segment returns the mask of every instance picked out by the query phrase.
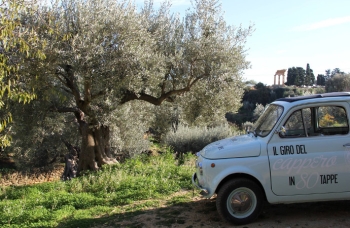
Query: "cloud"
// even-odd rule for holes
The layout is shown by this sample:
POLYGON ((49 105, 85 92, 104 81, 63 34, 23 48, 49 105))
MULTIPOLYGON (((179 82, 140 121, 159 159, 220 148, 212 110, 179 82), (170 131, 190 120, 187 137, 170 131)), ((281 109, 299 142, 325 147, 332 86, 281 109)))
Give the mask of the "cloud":
POLYGON ((329 27, 350 22, 350 16, 345 16, 347 17, 332 18, 309 24, 307 24, 299 26, 293 28, 292 31, 307 31, 314 30, 322 28, 329 27))

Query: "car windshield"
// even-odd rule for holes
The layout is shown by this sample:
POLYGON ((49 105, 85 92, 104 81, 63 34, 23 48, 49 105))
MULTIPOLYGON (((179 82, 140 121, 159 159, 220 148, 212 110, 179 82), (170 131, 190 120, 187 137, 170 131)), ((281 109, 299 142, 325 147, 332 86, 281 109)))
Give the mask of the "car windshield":
POLYGON ((281 116, 283 112, 283 108, 282 106, 274 105, 272 104, 267 107, 264 112, 259 118, 253 126, 254 134, 259 136, 264 137, 268 135, 281 116))

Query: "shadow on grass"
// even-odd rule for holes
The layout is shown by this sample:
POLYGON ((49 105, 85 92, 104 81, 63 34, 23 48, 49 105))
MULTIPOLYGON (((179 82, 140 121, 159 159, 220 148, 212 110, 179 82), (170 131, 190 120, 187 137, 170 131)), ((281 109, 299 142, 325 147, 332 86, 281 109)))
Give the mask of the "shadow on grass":
POLYGON ((192 202, 176 202, 168 203, 158 208, 141 210, 116 214, 93 219, 68 220, 58 226, 59 227, 85 228, 90 227, 127 227, 131 228, 152 227, 187 227, 189 228, 198 226, 205 226, 205 221, 219 222, 224 225, 226 223, 220 220, 216 211, 215 199, 202 199, 192 202), (201 220, 203 215, 207 216, 204 222, 201 220), (192 224, 198 224, 195 226, 192 224))
MULTIPOLYGON (((121 213, 94 219, 84 219, 67 221, 58 227, 77 227, 81 228, 88 227, 126 227, 130 228, 153 227, 182 227, 186 228, 207 227, 214 227, 218 228, 227 227, 235 227, 235 226, 221 219, 216 211, 215 198, 213 199, 202 199, 190 202, 182 203, 177 203, 154 209, 149 209, 132 212, 121 213)), ((236 227, 248 228, 263 227, 350 227, 350 212, 348 209, 350 205, 350 201, 334 201, 330 202, 304 203, 297 204, 273 205, 265 203, 263 211, 256 221, 250 224, 236 227)))

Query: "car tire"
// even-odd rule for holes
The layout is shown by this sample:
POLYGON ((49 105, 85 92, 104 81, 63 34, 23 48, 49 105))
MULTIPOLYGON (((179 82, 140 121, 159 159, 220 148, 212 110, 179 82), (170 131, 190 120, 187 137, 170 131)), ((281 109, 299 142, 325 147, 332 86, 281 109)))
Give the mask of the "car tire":
POLYGON ((237 225, 241 225, 249 223, 253 221, 258 217, 261 212, 263 204, 263 195, 261 187, 253 181, 248 179, 242 178, 238 178, 230 180, 223 185, 218 192, 216 202, 217 210, 220 216, 224 219, 237 225))

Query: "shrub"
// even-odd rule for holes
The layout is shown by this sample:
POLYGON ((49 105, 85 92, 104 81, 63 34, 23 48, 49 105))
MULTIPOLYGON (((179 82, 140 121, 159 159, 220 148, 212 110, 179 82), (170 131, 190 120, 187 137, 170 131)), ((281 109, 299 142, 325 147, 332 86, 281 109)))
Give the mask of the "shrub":
POLYGON ((253 112, 253 121, 256 121, 263 113, 265 109, 265 106, 261 104, 257 104, 256 107, 253 112))
POLYGON ((253 129, 253 125, 255 125, 251 122, 247 121, 244 123, 243 122, 243 126, 242 124, 244 130, 247 131, 252 130, 253 129))
POLYGON ((193 153, 199 151, 203 148, 210 143, 239 133, 238 129, 234 129, 227 124, 223 124, 218 126, 209 128, 205 127, 190 127, 192 128, 186 126, 180 125, 176 132, 169 131, 161 142, 171 147, 175 152, 180 153, 192 152, 193 153))

